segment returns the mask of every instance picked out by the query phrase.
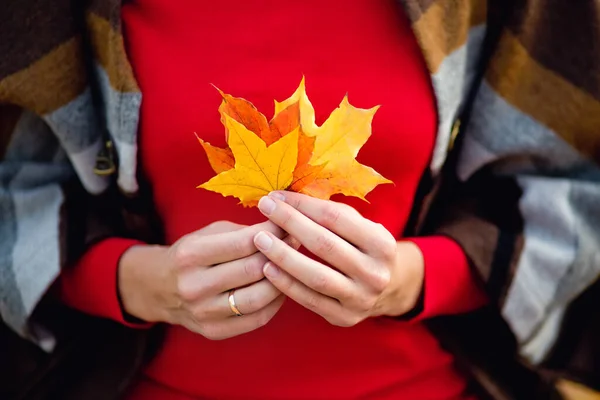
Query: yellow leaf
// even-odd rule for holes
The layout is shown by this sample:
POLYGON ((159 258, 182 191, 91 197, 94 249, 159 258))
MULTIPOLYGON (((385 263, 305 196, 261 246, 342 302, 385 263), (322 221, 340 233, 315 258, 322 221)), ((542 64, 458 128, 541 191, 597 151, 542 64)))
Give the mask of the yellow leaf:
POLYGON ((235 159, 235 168, 220 173, 199 187, 219 193, 225 196, 236 196, 245 206, 252 206, 263 196, 274 190, 284 190, 292 183, 294 170, 297 162, 298 152, 298 128, 283 137, 268 147, 263 140, 227 114, 224 114, 225 126, 229 133, 228 144, 232 151, 235 159))
MULTIPOLYGON (((347 97, 344 97, 339 107, 333 111, 328 119, 314 133, 316 139, 311 163, 317 165, 327 161, 330 167, 340 164, 346 164, 349 159, 353 159, 357 156, 360 149, 366 142, 371 135, 371 122, 378 108, 378 106, 367 110, 357 108, 349 104, 347 97)), ((312 132, 307 132, 310 136, 312 132)))
POLYGON ((292 96, 281 103, 275 101, 275 109, 276 113, 297 102, 300 109, 301 130, 307 135, 315 139, 309 164, 313 166, 325 166, 318 170, 313 170, 306 184, 292 189, 318 198, 329 199, 333 194, 340 193, 346 195, 358 197, 366 201, 365 196, 379 184, 392 183, 373 169, 363 165, 355 160, 361 147, 366 143, 372 133, 371 125, 378 106, 368 109, 356 108, 349 103, 347 96, 344 97, 339 107, 332 112, 327 120, 320 127, 316 125, 314 109, 307 96, 304 77, 298 88, 292 96))
POLYGON ((359 163, 353 159, 350 164, 342 168, 329 169, 329 165, 326 165, 309 184, 300 189, 299 192, 315 197, 323 199, 329 199, 333 194, 340 193, 349 196, 354 196, 366 201, 365 196, 379 184, 391 183, 391 181, 383 177, 372 168, 359 163))
MULTIPOLYGON (((263 139, 268 146, 300 126, 299 102, 294 102, 276 113, 266 127, 266 119, 251 103, 244 99, 234 97, 217 89, 224 100, 219 108, 223 124, 225 125, 225 115, 229 116, 263 139)), ((300 131, 298 137, 298 158, 290 190, 298 191, 315 179, 317 173, 322 170, 322 166, 313 166, 308 164, 312 154, 315 139, 307 136, 300 131)), ((235 163, 233 154, 229 148, 217 148, 197 137, 206 153, 211 166, 216 174, 233 168, 235 163)))
POLYGON ((275 100, 275 113, 278 113, 298 101, 300 110, 301 128, 306 135, 317 137, 311 164, 316 165, 320 164, 323 159, 331 160, 351 158, 355 158, 359 150, 366 142, 371 134, 371 124, 374 116, 379 106, 368 109, 356 108, 349 103, 347 95, 344 97, 339 107, 333 111, 320 128, 315 123, 315 114, 314 109, 306 94, 305 79, 303 78, 298 88, 291 97, 280 103, 275 100))
POLYGON ((363 109, 352 106, 346 96, 321 127, 315 124, 315 111, 307 95, 304 77, 299 86, 289 98, 281 102, 275 101, 275 114, 270 123, 250 102, 220 92, 224 100, 219 109, 226 132, 229 148, 219 149, 201 141, 212 167, 219 174, 201 187, 221 193, 238 197, 245 206, 255 206, 260 197, 273 190, 291 190, 326 199, 337 193, 360 198, 366 201, 365 196, 379 184, 392 183, 370 167, 360 164, 356 159, 359 152, 371 135, 371 124, 378 107, 363 109), (230 153, 235 161, 235 167, 231 170, 232 162, 230 153))
POLYGON ((297 90, 287 99, 282 102, 275 101, 275 113, 276 115, 284 110, 291 105, 295 103, 299 103, 300 119, 300 124, 306 135, 313 136, 315 130, 318 128, 315 123, 315 114, 314 109, 306 93, 305 80, 303 77, 297 90))

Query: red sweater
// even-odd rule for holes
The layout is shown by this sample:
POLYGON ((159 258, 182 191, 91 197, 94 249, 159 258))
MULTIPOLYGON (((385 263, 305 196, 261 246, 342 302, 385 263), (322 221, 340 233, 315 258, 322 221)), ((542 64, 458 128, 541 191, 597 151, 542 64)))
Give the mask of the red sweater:
MULTIPOLYGON (((164 222, 168 243, 219 219, 251 224, 265 220, 256 209, 243 209, 236 200, 194 188, 214 175, 193 133, 216 145, 224 145, 224 129, 216 112, 221 99, 211 83, 228 93, 248 99, 270 118, 274 99, 283 100, 294 91, 302 75, 306 76, 308 94, 316 110, 317 123, 321 123, 348 92, 351 104, 366 108, 382 104, 373 121, 373 134, 357 158, 396 183, 377 187, 368 197, 370 204, 351 198, 335 198, 355 207, 367 218, 381 223, 399 239, 412 205, 418 182, 431 157, 436 129, 435 106, 426 69, 408 23, 392 0, 203 1, 144 0, 129 2, 123 9, 128 51, 144 97, 141 112, 140 141, 141 156, 153 188, 158 211, 164 222)), ((146 378, 132 389, 130 399, 261 399, 316 398, 439 399, 464 398, 465 380, 453 369, 453 359, 419 321, 438 315, 465 312, 481 305, 484 299, 469 272, 465 257, 458 245, 444 237, 415 238, 425 257, 424 311, 410 323, 387 318, 372 318, 352 328, 338 328, 289 300, 267 327, 224 341, 210 341, 179 326, 169 326, 163 348, 145 371, 146 378)), ((124 322, 117 296, 116 271, 121 254, 135 242, 114 237, 93 246, 76 267, 62 275, 61 286, 65 302, 88 313, 124 322)))

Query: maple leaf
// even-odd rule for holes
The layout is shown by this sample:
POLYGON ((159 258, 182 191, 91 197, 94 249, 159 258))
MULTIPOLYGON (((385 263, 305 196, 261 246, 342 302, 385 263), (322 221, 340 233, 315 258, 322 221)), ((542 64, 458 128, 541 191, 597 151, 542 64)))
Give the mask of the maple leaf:
MULTIPOLYGON (((264 115, 258 111, 254 105, 245 99, 232 96, 215 87, 222 97, 222 101, 218 111, 221 116, 221 121, 225 127, 225 116, 228 116, 243 125, 249 130, 253 132, 262 139, 269 145, 276 141, 280 137, 275 137, 271 133, 271 129, 264 115)), ((226 141, 228 140, 228 131, 226 127, 226 141)))
MULTIPOLYGON (((309 163, 312 157, 314 148, 315 138, 308 136, 300 129, 298 139, 298 159, 293 178, 290 190, 299 192, 304 187, 314 181, 318 174, 324 167, 324 165, 312 165, 309 163)), ((270 122, 271 130, 283 138, 291 129, 300 125, 300 103, 296 101, 279 110, 276 102, 276 109, 274 119, 270 122)))
POLYGON ((293 180, 293 172, 297 163, 298 151, 298 128, 278 140, 269 146, 263 140, 240 123, 225 113, 224 120, 225 126, 229 133, 228 143, 235 160, 235 167, 220 173, 199 187, 219 193, 225 196, 236 196, 244 206, 254 206, 260 198, 275 190, 283 190, 289 187, 293 180))
POLYGON ((235 161, 233 153, 229 147, 225 148, 221 148, 213 146, 209 143, 204 141, 196 134, 196 136, 206 153, 210 164, 213 170, 218 174, 225 171, 234 168, 235 164, 235 161))
POLYGON ((275 101, 275 113, 270 122, 247 100, 226 94, 218 89, 223 99, 219 110, 226 133, 228 148, 218 148, 198 138, 208 157, 211 166, 218 175, 199 187, 214 191, 224 195, 238 197, 244 206, 255 206, 260 198, 274 190, 291 190, 327 200, 336 193, 358 197, 366 201, 365 196, 378 185, 391 182, 369 167, 359 163, 356 159, 359 151, 371 135, 371 124, 378 107, 362 109, 351 106, 346 95, 339 106, 321 126, 316 126, 314 109, 306 93, 304 77, 297 90, 287 99, 281 102, 275 101))
POLYGON ((278 112, 276 112, 273 118, 269 123, 269 127, 271 134, 268 140, 264 140, 268 145, 270 140, 276 140, 286 135, 295 129, 300 126, 300 113, 299 104, 295 103, 288 106, 288 107, 278 112))
POLYGON ((339 107, 332 112, 329 117, 320 127, 316 125, 314 109, 306 93, 304 77, 295 93, 288 99, 280 103, 275 103, 276 112, 287 107, 291 104, 298 103, 300 111, 300 123, 302 131, 307 135, 315 138, 314 147, 309 165, 322 167, 309 183, 300 188, 296 191, 328 200, 333 194, 340 193, 345 195, 358 197, 364 200, 366 195, 378 185, 392 182, 382 176, 373 169, 357 162, 355 159, 360 149, 364 145, 371 135, 371 123, 379 106, 368 109, 356 108, 349 103, 347 95, 344 97, 339 107))
MULTIPOLYGON (((248 101, 242 98, 232 96, 216 88, 222 96, 222 102, 219 108, 222 122, 225 126, 225 117, 229 116, 260 137, 268 146, 297 128, 300 123, 300 108, 298 102, 288 102, 284 108, 277 109, 272 120, 268 124, 265 116, 261 113, 248 101)), ((298 159, 289 190, 299 191, 305 186, 313 182, 317 175, 323 168, 323 166, 314 166, 309 164, 314 146, 315 140, 300 131, 298 137, 298 159)), ((233 154, 229 148, 219 148, 199 139, 208 157, 211 166, 216 173, 228 170, 234 167, 233 154)), ((228 137, 228 132, 226 128, 226 141, 228 137)))

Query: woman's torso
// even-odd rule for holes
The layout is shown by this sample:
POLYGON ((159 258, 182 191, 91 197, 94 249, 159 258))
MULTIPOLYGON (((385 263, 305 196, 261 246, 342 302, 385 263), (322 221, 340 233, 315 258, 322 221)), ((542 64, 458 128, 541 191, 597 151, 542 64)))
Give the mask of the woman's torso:
MULTIPOLYGON (((372 167, 396 184, 377 187, 368 197, 370 204, 354 198, 334 198, 356 207, 365 217, 381 223, 399 238, 408 217, 419 180, 431 157, 436 127, 435 107, 426 71, 408 25, 392 0, 214 1, 181 1, 143 0, 126 4, 123 13, 128 52, 143 94, 140 131, 142 165, 152 184, 157 208, 163 220, 169 242, 219 219, 248 225, 265 220, 257 210, 240 207, 236 199, 195 188, 214 175, 193 132, 216 146, 225 146, 224 130, 217 111, 221 97, 211 84, 235 96, 248 99, 270 119, 274 100, 284 100, 294 91, 304 74, 309 95, 320 125, 348 92, 350 103, 363 109, 381 104, 373 122, 373 135, 360 152, 357 160, 372 167)), ((381 318, 368 320, 352 328, 335 327, 289 300, 268 325, 253 332, 223 341, 211 341, 179 327, 169 327, 163 348, 146 370, 147 376, 159 384, 201 398, 392 398, 455 398, 465 385, 452 366, 453 360, 422 325, 381 318)))

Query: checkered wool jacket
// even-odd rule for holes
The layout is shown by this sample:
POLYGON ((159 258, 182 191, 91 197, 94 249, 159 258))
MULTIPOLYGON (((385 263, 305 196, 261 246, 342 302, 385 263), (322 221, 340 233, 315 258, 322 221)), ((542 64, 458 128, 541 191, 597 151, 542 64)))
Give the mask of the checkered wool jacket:
MULTIPOLYGON (((457 180, 445 200, 434 205, 435 218, 427 217, 433 208, 417 206, 415 212, 428 220, 426 231, 448 234, 462 246, 516 340, 520 355, 535 365, 542 363, 555 344, 569 305, 596 281, 600 272, 600 7, 599 1, 516 0, 501 22, 501 30, 487 63, 481 63, 489 28, 500 16, 489 12, 487 0, 398 0, 410 20, 430 73, 439 117, 436 145, 426 176, 435 184, 448 170, 457 180), (476 88, 466 126, 456 130, 472 88, 476 88), (446 164, 457 131, 461 133, 455 163, 446 164)), ((63 267, 97 237, 112 233, 95 214, 94 199, 117 186, 124 201, 141 196, 139 188, 141 168, 137 168, 137 129, 142 96, 125 52, 120 22, 120 2, 116 0, 7 0, 0 5, 0 319, 14 331, 51 351, 53 343, 43 339, 43 329, 30 317, 63 267), (114 149, 116 169, 111 175, 111 157, 99 166, 98 153, 109 154, 114 149)), ((435 190, 421 190, 415 204, 429 204, 435 190)))

